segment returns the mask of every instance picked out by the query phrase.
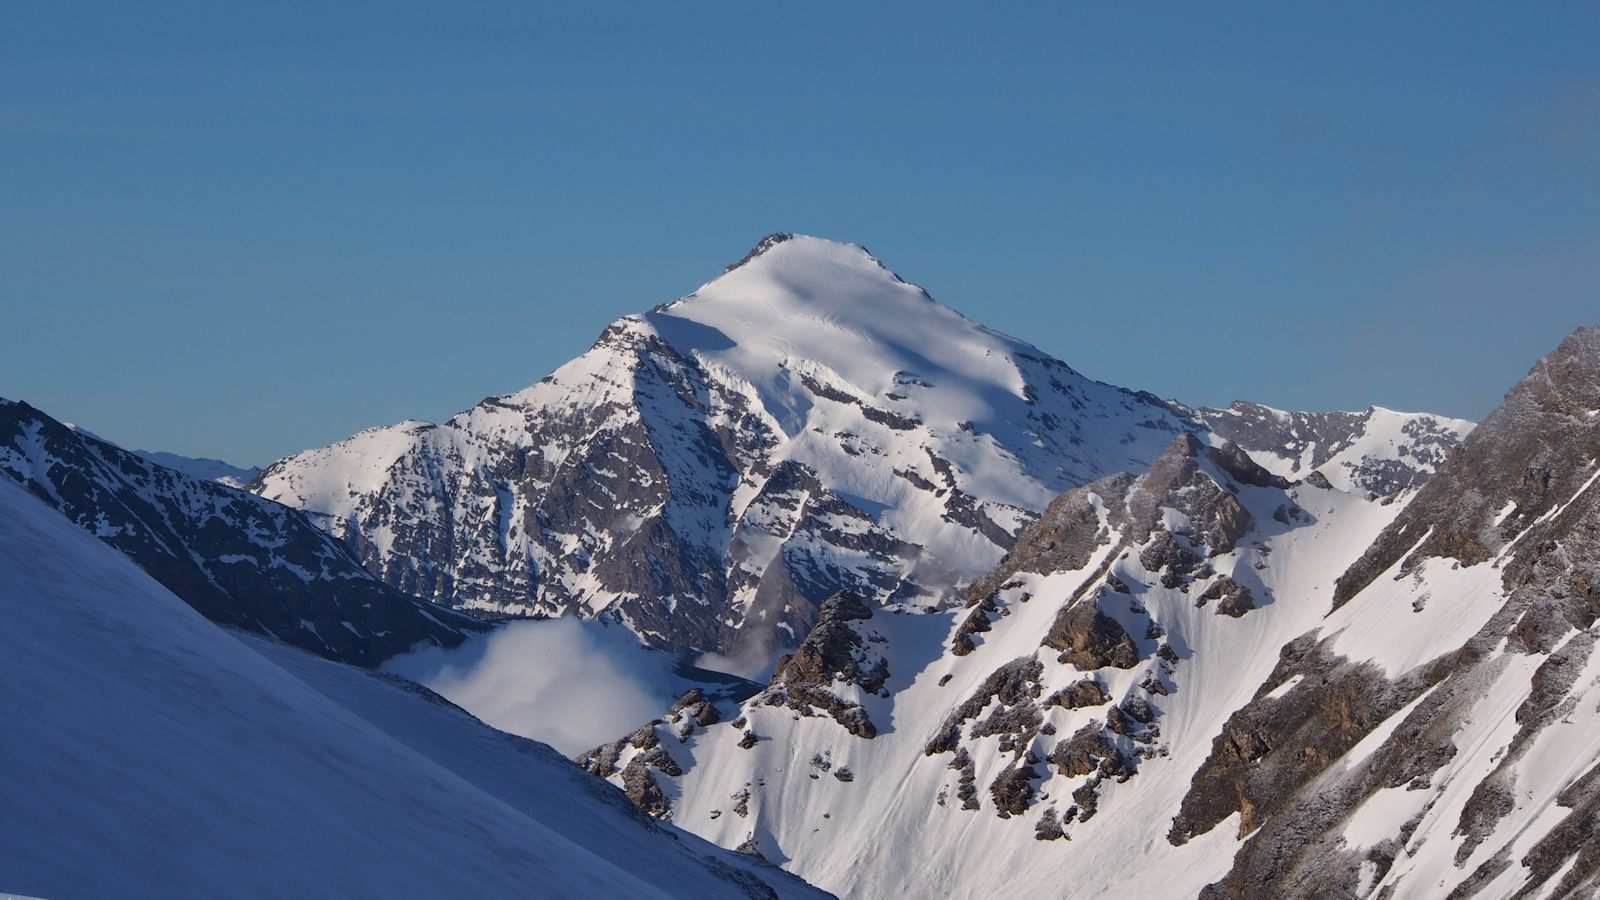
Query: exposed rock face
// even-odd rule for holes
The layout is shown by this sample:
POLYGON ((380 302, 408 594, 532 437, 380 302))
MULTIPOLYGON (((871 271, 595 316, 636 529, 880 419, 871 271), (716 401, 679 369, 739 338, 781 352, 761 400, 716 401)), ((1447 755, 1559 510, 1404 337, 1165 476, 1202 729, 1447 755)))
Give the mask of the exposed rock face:
POLYGON ((405 423, 279 461, 253 483, 262 495, 311 511, 375 573, 396 587, 442 604, 497 615, 573 613, 621 620, 653 646, 685 651, 792 648, 812 628, 820 602, 844 589, 871 602, 951 602, 954 585, 989 571, 1032 517, 1062 490, 1123 469, 1143 470, 1187 421, 1187 410, 1156 398, 1093 382, 1026 344, 980 328, 889 272, 861 248, 800 236, 773 235, 721 277, 683 299, 613 323, 588 352, 521 393, 491 398, 444 424, 405 423))
POLYGON ((368 574, 342 545, 311 524, 302 513, 217 482, 184 475, 58 422, 24 403, 0 400, 0 471, 129 558, 200 613, 215 622, 266 635, 338 661, 371 667, 423 640, 450 647, 487 626, 473 618, 406 596, 368 574))
POLYGON ((1063 494, 1051 503, 1039 519, 1022 531, 1011 550, 1004 556, 994 570, 973 581, 965 592, 970 600, 986 600, 1017 574, 1024 571, 1047 572, 1079 569, 1087 565, 1094 551, 1109 540, 1109 531, 1103 527, 1098 509, 1102 507, 1115 509, 1123 505, 1135 478, 1125 473, 1118 473, 1063 494))
POLYGON ((1110 696, 1099 682, 1092 678, 1084 678, 1051 694, 1043 703, 1044 707, 1060 706, 1069 709, 1103 705, 1110 701, 1110 696))
POLYGON ((991 596, 970 605, 971 610, 956 631, 951 643, 951 653, 961 656, 971 653, 976 647, 972 636, 991 630, 992 621, 991 614, 997 613, 998 609, 991 596))
POLYGON ((1304 679, 1286 693, 1274 696, 1265 693, 1230 717, 1221 734, 1214 739, 1212 753, 1198 773, 1168 836, 1176 845, 1209 830, 1235 812, 1240 814, 1239 834, 1243 836, 1259 828, 1265 818, 1282 809, 1288 799, 1380 724, 1439 680, 1441 671, 1420 672, 1395 684, 1372 666, 1349 662, 1307 636, 1285 647, 1278 668, 1263 687, 1279 687, 1296 674, 1304 679))
POLYGON ((1248 589, 1229 577, 1223 576, 1213 582, 1197 599, 1196 606, 1204 606, 1213 601, 1218 601, 1215 609, 1218 614, 1231 616, 1236 618, 1255 608, 1253 595, 1248 589))
MULTIPOLYGON (((929 756, 947 752, 957 752, 960 747, 962 726, 979 715, 993 702, 998 704, 997 713, 1003 715, 1019 710, 1026 710, 1032 706, 1032 701, 1042 692, 1038 681, 1044 669, 1036 657, 1030 656, 1010 661, 990 674, 976 691, 951 712, 935 737, 926 747, 924 753, 929 756)), ((1033 719, 1025 711, 1022 716, 1033 719)))
MULTIPOLYGON (((1160 573, 1164 587, 1184 587, 1203 559, 1232 551, 1241 537, 1255 526, 1252 517, 1235 494, 1237 484, 1282 488, 1288 484, 1260 468, 1233 444, 1219 449, 1205 448, 1192 434, 1179 435, 1145 475, 1129 480, 1109 479, 1064 495, 1046 516, 1028 528, 997 571, 1009 576, 1021 571, 1048 572, 1055 564, 1077 569, 1089 564, 1091 551, 1109 542, 1109 527, 1119 528, 1124 546, 1143 544, 1139 558, 1144 569, 1160 573), (1163 509, 1180 512, 1183 520, 1173 528, 1163 524, 1163 509)), ((1088 671, 1107 666, 1130 669, 1141 662, 1140 649, 1120 623, 1100 610, 1092 597, 1079 594, 1070 599, 1043 640, 1044 646, 1061 651, 1060 660, 1088 671)), ((1202 599, 1229 598, 1218 610, 1236 617, 1254 606, 1249 592, 1226 578, 1218 581, 1202 599)), ((992 576, 975 583, 969 594, 980 597, 996 581, 992 576)))
MULTIPOLYGON (((683 775, 683 769, 662 745, 656 729, 665 723, 658 719, 645 724, 628 737, 609 743, 580 755, 575 760, 581 767, 600 778, 606 778, 620 774, 621 787, 628 799, 644 812, 665 819, 671 818, 671 805, 652 772, 658 772, 674 777, 683 775)), ((686 707, 679 705, 674 707, 674 714, 683 711, 686 707)), ((706 704, 702 696, 697 703, 706 704)))
POLYGON ((1104 768, 1107 773, 1121 772, 1128 768, 1120 753, 1109 740, 1100 722, 1091 722, 1080 729, 1070 737, 1059 741, 1049 755, 1049 760, 1063 775, 1072 776, 1090 775, 1104 768))
POLYGON ((1044 638, 1043 645, 1061 651, 1060 661, 1072 664, 1083 670, 1088 671, 1108 666, 1125 669, 1135 667, 1140 661, 1140 654, 1131 637, 1116 620, 1100 611, 1093 602, 1080 602, 1063 611, 1044 638))
POLYGON ((734 271, 777 245, 794 238, 794 234, 782 232, 775 232, 762 238, 747 254, 737 261, 729 265, 724 269, 725 273, 734 271))
POLYGON ((703 729, 720 721, 720 714, 714 703, 697 687, 686 692, 667 712, 667 720, 680 722, 680 739, 686 739, 697 727, 703 729))
POLYGON ((1024 814, 1036 796, 1032 782, 1038 779, 1038 774, 1029 766, 1007 768, 999 774, 990 787, 991 796, 1000 816, 1006 817, 1024 814))
POLYGON ((1234 483, 1256 485, 1271 484, 1275 479, 1230 445, 1220 449, 1205 448, 1193 434, 1184 433, 1174 441, 1129 494, 1126 512, 1133 540, 1143 542, 1156 528, 1163 508, 1176 509, 1190 520, 1167 531, 1186 540, 1208 557, 1231 551, 1240 537, 1254 526, 1251 516, 1238 499, 1234 483), (1210 466, 1221 471, 1206 471, 1210 466))
POLYGON ((1319 477, 1325 484, 1332 474, 1339 489, 1389 496, 1424 484, 1472 428, 1472 423, 1430 415, 1401 413, 1374 407, 1362 412, 1307 413, 1282 411, 1240 400, 1223 409, 1199 408, 1195 418, 1217 435, 1242 446, 1274 473, 1292 479, 1302 479, 1321 469, 1319 477))
POLYGON ((763 699, 770 705, 785 705, 809 716, 820 711, 832 717, 854 735, 867 739, 875 737, 878 731, 860 701, 843 699, 838 692, 841 686, 852 687, 869 696, 882 691, 890 674, 887 660, 869 645, 873 632, 866 639, 853 623, 869 621, 874 612, 861 598, 851 592, 840 592, 822 604, 816 625, 793 654, 781 657, 763 699))

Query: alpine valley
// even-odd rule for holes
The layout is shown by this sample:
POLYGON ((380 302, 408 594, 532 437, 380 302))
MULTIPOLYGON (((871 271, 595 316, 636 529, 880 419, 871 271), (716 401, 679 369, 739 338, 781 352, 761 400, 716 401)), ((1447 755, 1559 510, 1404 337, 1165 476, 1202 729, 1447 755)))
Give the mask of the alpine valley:
POLYGON ((0 655, 5 721, 31 723, 0 746, 0 888, 60 897, 131 894, 125 871, 147 891, 223 895, 242 866, 265 866, 294 893, 708 897, 1589 898, 1600 887, 1600 327, 1580 328, 1544 357, 1481 424, 1394 410, 1294 413, 1247 402, 1207 409, 1093 381, 1041 350, 964 318, 854 245, 776 233, 698 291, 610 325, 588 351, 523 391, 489 398, 444 423, 400 422, 252 470, 117 447, 18 401, 0 404, 0 598, 10 622, 0 655), (484 726, 489 714, 404 663, 424 653, 470 668, 513 618, 588 619, 674 660, 674 703, 569 761, 546 745, 484 726), (140 808, 140 829, 109 827, 121 802, 140 808), (117 766, 97 762, 96 735, 115 735, 117 766), (224 837, 224 804, 237 804, 249 827, 224 837), (197 797, 182 772, 203 772, 208 797, 197 797))

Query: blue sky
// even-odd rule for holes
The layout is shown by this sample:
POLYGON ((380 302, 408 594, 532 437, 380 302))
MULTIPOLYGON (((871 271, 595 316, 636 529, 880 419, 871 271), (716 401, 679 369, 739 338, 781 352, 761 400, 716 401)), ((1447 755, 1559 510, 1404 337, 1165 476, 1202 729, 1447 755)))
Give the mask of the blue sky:
POLYGON ((1480 418, 1533 361, 1575 326, 1600 320, 1600 4, 1119 4, 1009 5, 1000 13, 970 4, 270 4, 51 4, 0 5, 0 397, 23 399, 124 444, 258 463, 404 417, 439 420, 491 394, 520 389, 586 348, 608 321, 694 289, 770 230, 790 230, 863 243, 895 270, 970 316, 1036 343, 1092 377, 1200 404, 1247 398, 1294 409, 1398 407, 1480 418))

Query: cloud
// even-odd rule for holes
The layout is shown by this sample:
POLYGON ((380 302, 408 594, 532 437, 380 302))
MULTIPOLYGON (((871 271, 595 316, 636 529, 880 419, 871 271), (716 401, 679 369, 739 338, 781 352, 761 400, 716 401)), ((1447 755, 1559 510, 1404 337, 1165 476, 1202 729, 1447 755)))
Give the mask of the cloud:
POLYGON ((642 647, 626 630, 571 618, 514 621, 453 649, 429 648, 392 659, 383 668, 425 685, 498 729, 548 743, 564 754, 571 756, 628 734, 648 720, 661 716, 676 698, 673 657, 642 647))

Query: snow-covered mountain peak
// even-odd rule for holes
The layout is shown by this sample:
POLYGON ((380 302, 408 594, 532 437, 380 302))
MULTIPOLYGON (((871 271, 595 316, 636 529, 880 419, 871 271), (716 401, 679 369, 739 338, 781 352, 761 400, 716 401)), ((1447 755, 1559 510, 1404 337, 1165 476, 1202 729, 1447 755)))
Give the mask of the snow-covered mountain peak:
POLYGON ((858 268, 895 282, 903 280, 885 266, 861 244, 786 232, 777 232, 765 236, 740 260, 726 267, 722 275, 708 283, 706 287, 723 281, 736 272, 755 273, 787 268, 792 275, 798 273, 803 280, 815 279, 817 265, 832 264, 858 268))
POLYGON ((775 235, 727 273, 676 301, 616 320, 584 354, 523 391, 486 400, 435 429, 402 426, 300 454, 268 468, 254 488, 270 498, 315 512, 381 575, 403 589, 455 605, 504 613, 576 611, 618 617, 657 646, 727 650, 739 634, 759 632, 754 645, 793 644, 811 627, 819 602, 845 588, 878 602, 937 602, 994 564, 1022 527, 1060 491, 1122 469, 1144 470, 1187 423, 1181 406, 1088 379, 1034 347, 976 324, 888 270, 862 247, 807 236, 775 235))
POLYGON ((926 316, 932 310, 942 322, 971 330, 975 325, 949 308, 937 303, 921 288, 902 279, 860 245, 809 236, 779 234, 764 239, 742 261, 688 295, 657 307, 655 311, 708 325, 780 325, 793 320, 822 319, 847 329, 870 332, 883 338, 894 335, 907 323, 894 315, 926 316))
POLYGON ((612 322, 589 350, 524 391, 488 399, 436 428, 407 424, 299 454, 271 466, 253 486, 266 497, 313 512, 376 573, 402 590, 455 606, 501 614, 570 612, 619 619, 656 647, 753 653, 762 659, 746 673, 765 675, 777 647, 792 648, 810 630, 823 600, 845 589, 873 604, 941 605, 995 565, 1025 527, 1060 493, 1116 472, 1145 472, 1181 432, 1194 432, 1216 447, 1233 441, 1274 474, 1297 480, 1324 465, 1333 484, 1386 495, 1423 477, 1458 431, 1429 427, 1412 437, 1409 421, 1374 431, 1359 414, 1244 417, 1196 412, 1151 395, 1093 381, 1028 343, 982 327, 890 271, 860 245, 777 233, 720 276, 680 299, 612 322))
POLYGON ((680 352, 751 386, 768 406, 805 417, 815 395, 847 397, 934 425, 952 428, 970 422, 989 432, 1026 415, 1030 383, 1040 376, 1027 370, 1029 360, 1047 360, 1058 379, 1082 378, 1038 349, 977 324, 896 275, 861 246, 801 235, 776 235, 763 240, 748 259, 686 297, 630 319, 680 352))

